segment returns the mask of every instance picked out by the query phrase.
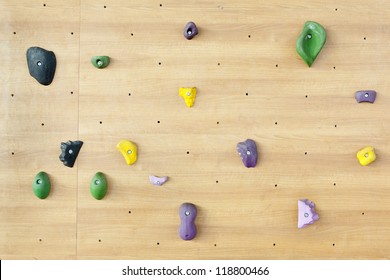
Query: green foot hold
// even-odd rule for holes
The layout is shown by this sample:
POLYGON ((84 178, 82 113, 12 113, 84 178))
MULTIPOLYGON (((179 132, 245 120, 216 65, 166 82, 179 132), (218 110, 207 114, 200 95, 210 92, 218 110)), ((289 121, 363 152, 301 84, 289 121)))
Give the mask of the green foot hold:
POLYGON ((104 68, 108 66, 110 62, 110 58, 107 56, 95 56, 91 58, 91 62, 95 67, 101 69, 99 68, 104 68))
POLYGON ((45 199, 49 194, 51 189, 51 185, 50 180, 48 174, 42 171, 43 172, 39 172, 35 177, 32 185, 33 191, 36 196, 41 199, 45 199))
POLYGON ((91 194, 95 199, 100 200, 106 195, 107 191, 107 182, 106 178, 104 174, 100 172, 97 172, 92 179, 90 183, 90 190, 91 194))
POLYGON ((310 67, 314 61, 324 45, 326 41, 326 32, 324 28, 318 23, 311 21, 307 21, 304 26, 302 32, 298 38, 296 44, 296 48, 297 52, 306 63, 310 67))

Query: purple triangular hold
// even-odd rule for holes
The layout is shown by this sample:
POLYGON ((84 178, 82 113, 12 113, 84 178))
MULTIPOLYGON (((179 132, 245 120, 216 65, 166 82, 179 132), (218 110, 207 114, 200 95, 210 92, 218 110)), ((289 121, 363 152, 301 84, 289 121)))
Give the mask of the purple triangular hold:
POLYGON ((298 200, 298 228, 303 228, 313 223, 320 218, 318 214, 315 210, 315 203, 307 199, 300 199, 302 200, 298 200))

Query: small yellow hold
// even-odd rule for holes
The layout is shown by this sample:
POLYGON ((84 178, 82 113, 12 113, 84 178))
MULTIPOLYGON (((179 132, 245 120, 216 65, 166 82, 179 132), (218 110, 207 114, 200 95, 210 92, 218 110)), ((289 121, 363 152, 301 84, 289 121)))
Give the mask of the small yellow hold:
POLYGON ((375 161, 376 159, 376 155, 373 147, 369 146, 362 149, 357 152, 357 157, 359 161, 359 162, 362 166, 366 166, 375 161))
POLYGON ((196 87, 191 87, 193 88, 180 88, 179 91, 179 95, 182 96, 185 102, 185 103, 189 108, 192 107, 195 101, 196 95, 196 91, 197 93, 196 87))
POLYGON ((127 164, 130 165, 134 164, 136 162, 137 158, 137 145, 134 143, 130 141, 126 140, 121 140, 117 145, 117 149, 121 152, 125 159, 127 164))

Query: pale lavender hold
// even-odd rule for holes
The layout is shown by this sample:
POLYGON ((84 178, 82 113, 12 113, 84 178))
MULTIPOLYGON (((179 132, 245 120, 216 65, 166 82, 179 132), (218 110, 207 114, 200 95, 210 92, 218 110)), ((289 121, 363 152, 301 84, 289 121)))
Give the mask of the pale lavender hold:
POLYGON ((358 103, 365 102, 374 103, 374 102, 376 98, 376 91, 372 90, 367 90, 363 91, 363 90, 361 91, 357 91, 355 94, 355 98, 358 103))
POLYGON ((188 22, 185 26, 183 33, 184 37, 189 40, 190 40, 198 34, 198 29, 195 24, 194 22, 188 22))
POLYGON ((313 223, 320 218, 318 214, 315 210, 315 203, 307 199, 300 199, 302 200, 298 200, 298 228, 303 228, 313 223))
POLYGON ((197 215, 197 209, 195 205, 191 203, 184 203, 180 206, 179 210, 179 214, 181 223, 179 229, 179 236, 184 240, 191 240, 196 237, 197 231, 195 224, 195 219, 197 215))
POLYGON ((248 139, 243 142, 238 143, 236 147, 238 153, 244 165, 248 168, 255 167, 257 163, 258 157, 257 149, 256 144, 253 140, 249 139, 248 139))
POLYGON ((151 183, 152 184, 156 186, 160 186, 164 184, 168 180, 168 176, 159 177, 151 175, 150 174, 149 179, 151 183))

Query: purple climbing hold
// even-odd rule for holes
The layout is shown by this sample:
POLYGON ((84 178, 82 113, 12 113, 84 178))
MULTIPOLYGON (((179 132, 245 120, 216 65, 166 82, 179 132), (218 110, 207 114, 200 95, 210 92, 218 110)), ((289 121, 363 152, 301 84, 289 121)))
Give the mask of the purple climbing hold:
POLYGON ((194 22, 188 22, 185 26, 183 33, 184 37, 189 40, 190 40, 198 34, 198 29, 195 24, 194 22))
POLYGON ((365 102, 374 103, 376 98, 376 91, 372 90, 364 90, 360 91, 357 91, 355 94, 355 98, 358 103, 365 102))
POLYGON ((184 203, 180 206, 179 210, 179 214, 181 222, 179 229, 179 236, 184 240, 191 240, 196 237, 197 231, 195 224, 195 219, 197 215, 197 209, 195 205, 191 203, 184 203))
POLYGON ((152 184, 156 186, 160 186, 164 184, 168 179, 168 176, 159 177, 151 175, 150 174, 149 179, 151 183, 152 184))
POLYGON ((307 199, 300 199, 302 200, 298 200, 298 228, 303 228, 313 223, 320 218, 318 214, 315 210, 315 203, 307 199))
POLYGON ((257 163, 258 157, 257 149, 256 144, 253 140, 249 139, 248 139, 243 142, 239 142, 236 147, 238 153, 244 165, 248 168, 255 167, 257 163))

